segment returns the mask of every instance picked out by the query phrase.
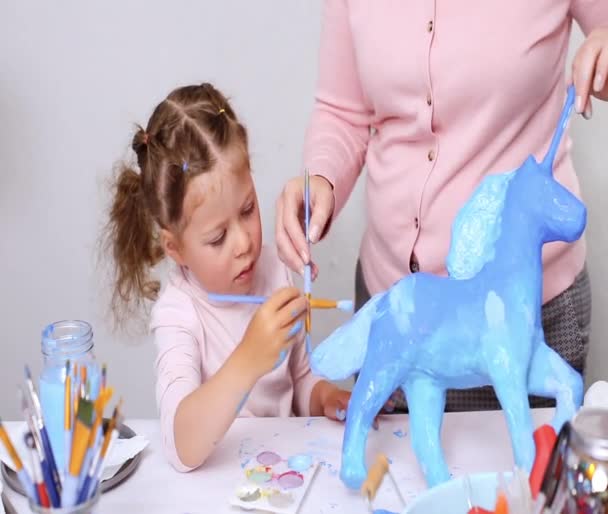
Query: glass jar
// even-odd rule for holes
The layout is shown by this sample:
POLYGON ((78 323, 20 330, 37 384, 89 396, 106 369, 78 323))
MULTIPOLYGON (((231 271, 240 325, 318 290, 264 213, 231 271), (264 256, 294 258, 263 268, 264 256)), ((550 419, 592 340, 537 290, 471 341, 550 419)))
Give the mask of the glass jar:
POLYGON ((100 371, 96 363, 93 348, 93 330, 88 322, 76 320, 68 320, 51 323, 43 330, 41 343, 44 362, 39 384, 41 408, 44 421, 49 437, 56 464, 61 474, 66 469, 68 456, 64 450, 65 442, 65 399, 66 365, 69 360, 71 373, 71 415, 74 419, 74 398, 83 392, 93 401, 98 397, 100 384, 100 371), (83 369, 86 369, 86 381, 82 383, 83 369))

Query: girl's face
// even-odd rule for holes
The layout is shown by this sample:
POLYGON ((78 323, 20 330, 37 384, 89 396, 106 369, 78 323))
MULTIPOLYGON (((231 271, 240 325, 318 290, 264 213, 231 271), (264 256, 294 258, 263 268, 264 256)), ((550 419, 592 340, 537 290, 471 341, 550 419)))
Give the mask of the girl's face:
POLYGON ((236 150, 226 155, 224 160, 218 163, 213 171, 199 175, 189 183, 184 202, 185 227, 180 237, 165 233, 165 250, 179 264, 188 268, 207 292, 228 294, 250 294, 255 268, 261 252, 261 223, 256 193, 249 167, 248 159, 244 158, 242 151, 236 150))

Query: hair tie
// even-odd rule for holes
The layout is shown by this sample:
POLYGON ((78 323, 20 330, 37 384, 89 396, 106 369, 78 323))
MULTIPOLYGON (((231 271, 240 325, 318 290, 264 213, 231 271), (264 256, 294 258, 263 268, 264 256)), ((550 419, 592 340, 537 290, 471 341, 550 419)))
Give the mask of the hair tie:
POLYGON ((182 165, 182 170, 184 173, 188 171, 189 167, 188 162, 186 161, 184 161, 182 165))
POLYGON ((221 108, 220 110, 219 108, 218 115, 222 114, 226 112, 224 108, 221 108))
POLYGON ((148 145, 149 137, 147 132, 144 132, 142 140, 145 145, 148 145))

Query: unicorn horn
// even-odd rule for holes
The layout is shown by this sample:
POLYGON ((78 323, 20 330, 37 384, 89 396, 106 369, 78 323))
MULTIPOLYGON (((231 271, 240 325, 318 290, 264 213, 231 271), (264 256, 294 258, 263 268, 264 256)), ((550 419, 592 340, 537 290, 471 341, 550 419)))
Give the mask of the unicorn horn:
POLYGON ((550 172, 552 171, 553 165, 558 148, 566 126, 574 103, 575 95, 575 90, 574 85, 570 85, 568 89, 566 102, 561 113, 561 115, 550 146, 542 162, 542 167, 550 172))

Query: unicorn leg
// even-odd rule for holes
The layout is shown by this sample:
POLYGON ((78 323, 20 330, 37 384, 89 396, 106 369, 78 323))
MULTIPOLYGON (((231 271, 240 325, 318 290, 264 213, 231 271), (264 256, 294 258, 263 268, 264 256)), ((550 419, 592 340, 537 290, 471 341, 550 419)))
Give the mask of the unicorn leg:
POLYGON ((543 341, 538 344, 532 359, 528 379, 529 393, 536 395, 556 399, 556 411, 552 423, 553 428, 558 433, 564 423, 572 418, 580 407, 583 399, 583 380, 580 374, 573 369, 569 364, 543 341))
POLYGON ((409 381, 403 387, 408 402, 411 440, 412 447, 425 477, 428 487, 432 487, 438 484, 449 480, 450 476, 441 445, 440 436, 446 391, 429 378, 417 378, 409 381))
POLYGON ((367 476, 365 461, 365 451, 369 430, 375 417, 388 399, 398 383, 398 367, 391 364, 380 366, 376 363, 370 370, 370 362, 366 362, 355 384, 348 407, 342 452, 342 461, 340 473, 340 477, 347 487, 358 490, 367 476))
POLYGON ((533 438, 533 426, 528 397, 526 383, 525 371, 517 368, 516 366, 497 366, 491 373, 492 382, 496 393, 504 412, 510 434, 513 449, 515 464, 520 468, 530 473, 535 456, 535 444, 533 438))

